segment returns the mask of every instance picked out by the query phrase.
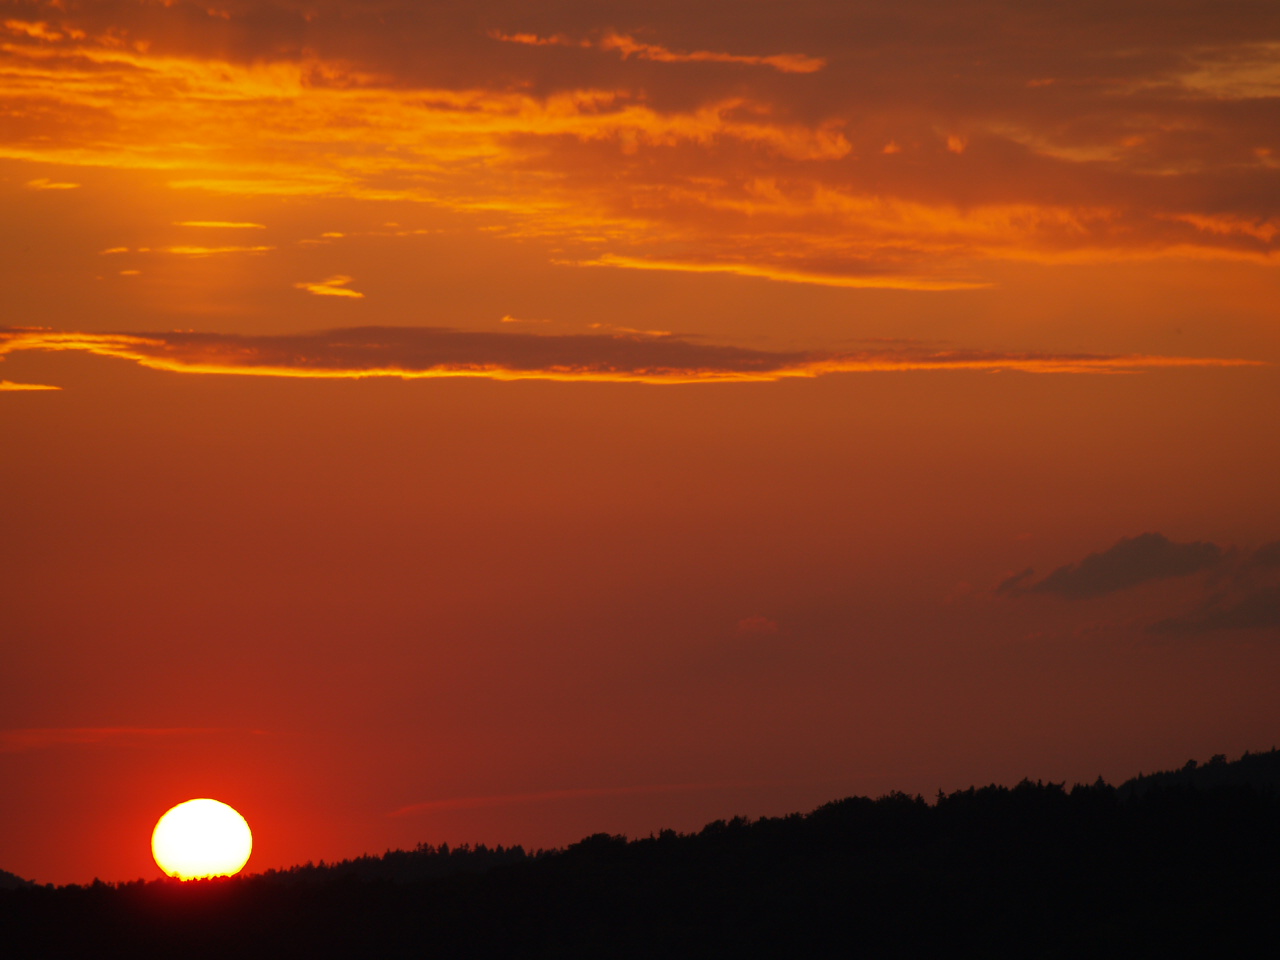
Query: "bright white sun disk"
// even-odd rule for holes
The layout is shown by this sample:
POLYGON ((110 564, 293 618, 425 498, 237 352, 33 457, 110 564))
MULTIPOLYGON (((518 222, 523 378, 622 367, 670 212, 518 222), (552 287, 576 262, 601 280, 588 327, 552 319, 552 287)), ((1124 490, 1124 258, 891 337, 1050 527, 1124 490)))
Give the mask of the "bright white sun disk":
POLYGON ((183 880, 236 874, 246 864, 252 849, 252 834, 246 821, 238 812, 228 805, 212 799, 191 799, 172 808, 158 820, 152 836, 152 853, 157 863, 166 874, 183 880))

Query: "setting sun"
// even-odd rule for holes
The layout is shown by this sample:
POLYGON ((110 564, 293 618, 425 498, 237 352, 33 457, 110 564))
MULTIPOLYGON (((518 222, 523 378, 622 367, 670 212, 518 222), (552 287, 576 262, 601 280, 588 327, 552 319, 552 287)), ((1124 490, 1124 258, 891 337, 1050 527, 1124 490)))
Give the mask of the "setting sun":
MULTIPOLYGON (((1107 783, 1280 743, 1280 0, 735 0, 728 2, 425 0, 0 0, 0 922, 6 955, 147 956, 156 948, 93 944, 101 916, 164 916, 163 938, 235 904, 262 918, 191 941, 241 960, 289 943, 315 956, 600 954, 556 927, 533 881, 518 907, 548 938, 510 947, 496 935, 506 864, 593 838, 683 835, 725 818, 789 817, 845 797, 935 796, 985 785, 1107 783), (348 890, 387 933, 328 943, 327 880, 382 872, 389 886, 348 890), (93 885, 54 898, 88 946, 47 946, 41 885, 93 885), (9 915, 35 931, 33 950, 11 948, 9 915), (389 885, 422 879, 454 910, 389 885), (452 897, 492 866, 501 879, 452 897)), ((606 936, 579 896, 563 896, 566 923, 622 956, 833 954, 799 910, 836 904, 830 921, 848 938, 930 905, 884 906, 867 857, 855 850, 849 888, 829 885, 819 856, 812 887, 745 901, 673 845, 653 854, 735 916, 813 935, 783 947, 739 933, 721 943, 606 936)), ((1017 909, 995 888, 925 882, 963 874, 908 853, 952 946, 885 941, 911 957, 978 942, 992 956, 1074 948, 1000 943, 1049 916, 1045 890, 1017 909)), ((1051 901, 1080 942, 1149 942, 1148 931, 1064 896, 1051 901)), ((1222 870, 1208 862, 1201 917, 1242 928, 1222 870)), ((713 935, 741 925, 678 905, 690 887, 671 881, 672 913, 713 935)), ((1081 896, 1130 869, 1083 858, 1081 896)), ((587 869, 614 849, 602 840, 568 857, 587 869)), ((658 908, 625 893, 617 909, 655 918, 658 908)), ((1013 891, 1023 876, 998 863, 990 882, 1013 891)), ((1280 887, 1280 794, 1270 863, 1280 887)), ((1028 839, 1034 863, 1074 884, 1028 839)))
POLYGON ((252 849, 252 835, 246 820, 232 807, 213 799, 193 799, 171 808, 158 821, 152 835, 152 852, 156 862, 167 875, 183 880, 232 875, 240 871, 248 860, 252 849))

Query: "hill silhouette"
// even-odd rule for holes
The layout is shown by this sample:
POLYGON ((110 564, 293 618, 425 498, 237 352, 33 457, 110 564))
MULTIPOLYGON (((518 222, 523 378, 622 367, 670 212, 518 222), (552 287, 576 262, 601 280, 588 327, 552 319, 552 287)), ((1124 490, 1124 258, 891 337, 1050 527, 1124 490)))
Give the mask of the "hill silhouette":
MULTIPOLYGON (((1072 957, 1231 954, 1270 930, 1280 869, 1280 794, 1252 783, 1166 780, 1154 773, 1137 789, 1031 782, 939 794, 933 803, 897 792, 878 799, 852 797, 783 818, 717 820, 692 835, 665 831, 641 840, 598 834, 556 852, 432 847, 254 876, 180 884, 170 881, 10 890, 0 893, 0 949, 17 956, 242 957, 798 957, 1072 957)), ((1206 767, 1254 766, 1248 755, 1234 764, 1211 761, 1206 767)))
POLYGON ((31 885, 33 883, 7 871, 0 870, 0 890, 15 889, 31 885))
POLYGON ((1280 750, 1274 748, 1266 753, 1245 753, 1236 761, 1228 762, 1225 755, 1216 755, 1204 764, 1191 759, 1181 769, 1140 775, 1123 783, 1118 789, 1121 797, 1140 795, 1154 788, 1164 789, 1182 787, 1205 789, 1248 786, 1265 793, 1280 794, 1280 750))
MULTIPOLYGON (((498 866, 521 862, 529 856, 521 846, 488 848, 485 844, 450 847, 447 843, 436 846, 423 843, 409 851, 390 850, 380 856, 368 855, 336 862, 300 865, 281 870, 270 870, 260 874, 262 878, 279 882, 324 883, 337 880, 384 881, 401 883, 435 879, 458 874, 482 874, 498 866)), ((537 851, 533 856, 544 856, 544 851, 537 851)))

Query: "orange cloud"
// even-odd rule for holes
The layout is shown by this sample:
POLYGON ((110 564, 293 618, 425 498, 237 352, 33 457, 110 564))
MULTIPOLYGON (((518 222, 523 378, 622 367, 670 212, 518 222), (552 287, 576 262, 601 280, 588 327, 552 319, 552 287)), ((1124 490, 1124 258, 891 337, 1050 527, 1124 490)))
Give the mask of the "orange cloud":
POLYGON ((181 226, 199 228, 226 229, 265 229, 265 225, 252 222, 214 221, 180 221, 174 225, 181 226))
POLYGON ((1235 235, 1253 238, 1267 244, 1272 243, 1280 233, 1280 225, 1273 219, 1252 220, 1230 215, 1218 216, 1185 213, 1176 215, 1174 219, 1185 222, 1202 231, 1223 236, 1235 235))
POLYGON ((223 254, 240 253, 262 253, 276 249, 272 246, 239 246, 233 245, 215 246, 177 245, 163 248, 163 252, 184 256, 200 257, 223 254))
POLYGON ((242 335, 184 332, 133 334, 63 332, 33 329, 0 330, 0 356, 24 350, 73 351, 130 360, 148 368, 182 373, 231 374, 306 378, 424 378, 475 377, 499 380, 537 379, 558 381, 672 383, 764 382, 842 373, 957 370, 1044 373, 1117 373, 1151 368, 1259 366, 1259 362, 1236 359, 1127 355, 1022 353, 969 350, 935 350, 909 345, 845 352, 781 352, 703 343, 669 335, 542 335, 514 332, 465 331, 430 327, 365 327, 292 335, 242 335))
POLYGON ((659 45, 638 41, 631 36, 610 31, 595 40, 573 40, 561 34, 544 37, 528 33, 506 34, 499 31, 491 31, 489 36, 500 41, 535 46, 571 46, 619 52, 624 59, 631 57, 659 62, 674 63, 716 63, 767 66, 784 73, 815 73, 827 65, 824 59, 799 54, 743 55, 706 50, 685 52, 675 51, 659 45))
POLYGON ((698 273, 723 273, 767 279, 782 282, 865 289, 940 290, 957 290, 978 289, 991 286, 985 282, 959 279, 953 280, 915 276, 826 274, 757 263, 705 262, 649 259, 606 254, 592 260, 568 261, 574 265, 698 273))
POLYGON ((49 26, 45 21, 25 21, 13 19, 8 19, 3 22, 5 29, 12 33, 23 35, 36 40, 56 42, 68 38, 79 39, 85 36, 84 32, 72 29, 60 31, 49 26))
POLYGON ((336 275, 319 282, 303 282, 295 283, 294 286, 316 295, 352 298, 363 298, 364 294, 347 287, 354 279, 344 275, 336 275))
POLYGON ((181 47, 142 26, 82 29, 23 19, 0 45, 0 157, 21 162, 152 171, 170 187, 253 197, 337 197, 445 207, 509 235, 545 239, 561 263, 725 273, 852 288, 951 289, 984 284, 983 263, 1010 259, 1052 264, 1160 257, 1227 259, 1274 266, 1280 246, 1267 201, 1280 175, 1273 127, 1231 104, 1261 103, 1278 89, 1271 39, 1240 26, 1240 38, 1213 46, 1174 40, 1161 56, 1087 59, 1098 74, 1080 77, 1079 39, 1066 34, 1034 68, 995 57, 957 75, 953 57, 990 39, 970 36, 905 51, 902 63, 877 60, 877 48, 823 29, 787 33, 849 56, 747 55, 708 49, 675 50, 596 23, 558 32, 477 35, 475 67, 418 75, 391 56, 379 61, 376 30, 363 62, 317 47, 271 47, 236 59, 193 37, 181 47), (677 83, 660 71, 626 70, 620 60, 755 65, 726 88, 718 71, 693 71, 677 83), (520 46, 538 46, 556 63, 554 83, 531 73, 520 46), (939 104, 920 102, 918 87, 933 78, 939 104), (617 57, 570 57, 570 48, 611 52, 617 57), (813 73, 801 82, 777 74, 813 73))
POLYGON ((66 182, 52 181, 46 178, 40 178, 28 181, 25 185, 28 189, 37 190, 66 190, 79 188, 82 184, 71 182, 66 182))
POLYGON ((32 391, 44 391, 59 390, 62 388, 55 386, 38 384, 18 383, 6 380, 0 380, 0 392, 4 392, 11 391, 15 392, 32 391))

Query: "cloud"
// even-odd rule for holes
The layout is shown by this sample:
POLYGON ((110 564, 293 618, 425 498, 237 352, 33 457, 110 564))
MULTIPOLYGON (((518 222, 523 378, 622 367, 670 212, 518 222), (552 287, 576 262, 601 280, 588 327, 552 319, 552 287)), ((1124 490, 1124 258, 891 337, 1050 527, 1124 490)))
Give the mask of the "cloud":
POLYGON ((472 809, 553 801, 700 791, 737 788, 759 785, 755 783, 731 782, 656 784, 611 788, 569 789, 529 793, 454 798, 418 803, 402 807, 388 814, 392 818, 439 811, 472 809))
POLYGON ((533 34, 505 34, 499 31, 491 31, 488 36, 500 41, 535 46, 562 46, 588 48, 619 52, 624 60, 631 57, 665 63, 710 63, 767 66, 784 73, 815 73, 826 65, 825 59, 799 54, 745 55, 705 50, 681 52, 660 45, 642 42, 631 36, 610 31, 597 39, 574 40, 561 34, 544 37, 533 34))
POLYGON ((761 615, 752 615, 738 621, 736 628, 738 633, 746 635, 767 635, 778 634, 779 626, 777 622, 761 615))
POLYGON ((1167 634, 1201 634, 1219 630, 1259 629, 1280 628, 1280 584, 1261 588, 1232 599, 1214 598, 1193 613, 1160 621, 1151 627, 1151 632, 1167 634))
POLYGON ((177 245, 163 248, 163 252, 183 256, 200 257, 225 254, 242 253, 249 253, 254 254, 272 251, 276 248, 272 246, 236 246, 232 245, 214 246, 177 245))
MULTIPOLYGON (((150 253, 154 252, 167 253, 179 256, 198 257, 241 253, 258 254, 276 250, 274 246, 221 245, 217 246, 193 245, 175 245, 159 248, 140 247, 135 250, 139 253, 150 253)), ((208 222, 189 222, 176 225, 186 226, 249 227, 261 226, 256 224, 223 224, 208 222)), ((119 246, 100 250, 99 255, 115 255, 129 253, 130 247, 119 246)))
POLYGON ((315 196, 425 204, 474 217, 506 216, 495 229, 546 238, 564 262, 718 271, 798 282, 935 289, 989 282, 994 261, 1069 263, 1164 257, 1226 259, 1270 265, 1280 262, 1280 136, 1274 115, 1280 95, 1280 23, 1263 5, 1232 5, 1228 15, 1201 4, 1031 5, 999 0, 800 4, 780 18, 773 3, 745 0, 726 18, 704 4, 529 5, 386 2, 374 18, 344 0, 228 4, 226 19, 197 4, 62 4, 36 18, 31 4, 0 0, 12 14, 0 45, 0 159, 151 172, 172 187, 247 196, 315 196), (805 50, 805 54, 732 51, 805 50))
POLYGON ((555 262, 584 267, 612 267, 629 269, 694 273, 723 273, 783 282, 858 289, 945 290, 965 290, 986 288, 992 285, 981 281, 912 275, 858 275, 832 272, 826 273, 792 269, 777 265, 743 262, 719 261, 685 261, 630 257, 612 254, 605 254, 591 260, 555 262))
POLYGON ((26 21, 14 19, 6 19, 3 23, 4 28, 11 33, 20 34, 36 40, 56 42, 68 38, 79 39, 84 37, 83 32, 76 30, 69 30, 64 33, 52 28, 45 21, 26 21))
POLYGON ((1208 570, 1209 576, 1183 592, 1188 609, 1152 622, 1146 629, 1152 634, 1194 636, 1226 630, 1280 629, 1280 541, 1270 542, 1247 554, 1208 542, 1175 543, 1158 533, 1149 533, 1122 539, 1106 551, 1091 554, 1078 563, 1062 566, 1037 582, 1030 567, 1005 579, 995 592, 1008 598, 1047 593, 1074 600, 1091 598, 1118 592, 1149 581, 1177 578, 1208 570))
POLYGON ((1017 353, 968 350, 939 351, 916 345, 889 345, 844 353, 771 351, 708 343, 665 334, 545 335, 514 331, 464 331, 438 327, 362 327, 283 335, 245 335, 191 332, 135 333, 90 333, 0 327, 0 356, 23 350, 81 352, 130 360, 148 368, 184 373, 235 374, 309 378, 356 378, 380 376, 407 378, 455 377, 668 383, 764 381, 842 373, 909 371, 1018 371, 1036 373, 1110 373, 1164 367, 1257 365, 1245 360, 1128 355, 1017 353))
POLYGON ((319 282, 304 282, 294 283, 295 287, 316 295, 325 296, 332 296, 359 299, 364 297, 363 293, 350 289, 347 285, 353 282, 353 278, 345 275, 336 275, 319 282))
POLYGON ((27 181, 25 185, 27 189, 42 191, 59 190, 68 190, 81 188, 81 184, 72 182, 66 182, 52 181, 46 178, 40 178, 27 181))
POLYGON ((1034 568, 1028 567, 1004 579, 996 588, 995 594, 1005 596, 1017 596, 1027 592, 1028 581, 1034 576, 1034 568))
POLYGON ((226 229, 265 229, 265 225, 253 222, 223 221, 214 221, 195 220, 178 222, 174 225, 181 226, 199 228, 226 229))
POLYGON ((47 391, 60 390, 61 388, 57 386, 37 384, 17 383, 6 380, 0 380, 0 392, 4 392, 11 391, 15 392, 32 391, 47 391))
POLYGON ((1210 591, 1190 612, 1161 620, 1150 627, 1152 633, 1175 635, 1199 635, 1221 630, 1280 629, 1280 540, 1263 545, 1246 557, 1231 556, 1210 591))
POLYGON ((127 745, 165 739, 177 739, 225 734, 263 733, 263 731, 213 727, 182 727, 160 728, 136 727, 80 727, 76 728, 27 728, 0 730, 0 753, 12 753, 66 746, 101 745, 127 745))
POLYGON ((1280 541, 1275 541, 1258 548, 1250 557, 1248 562, 1249 566, 1267 568, 1280 567, 1280 541))
POLYGON ((1085 599, 1112 593, 1150 581, 1188 575, 1215 566, 1223 556, 1221 548, 1210 542, 1175 543, 1158 533, 1146 533, 1136 537, 1123 538, 1106 551, 1091 554, 1078 563, 1061 566, 1039 581, 1030 582, 1034 571, 1028 569, 1005 580, 997 589, 997 593, 1008 596, 1020 596, 1030 594, 1051 594, 1070 599, 1085 599))

